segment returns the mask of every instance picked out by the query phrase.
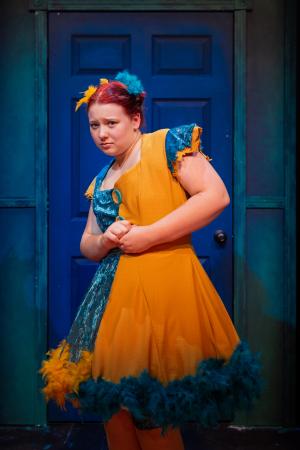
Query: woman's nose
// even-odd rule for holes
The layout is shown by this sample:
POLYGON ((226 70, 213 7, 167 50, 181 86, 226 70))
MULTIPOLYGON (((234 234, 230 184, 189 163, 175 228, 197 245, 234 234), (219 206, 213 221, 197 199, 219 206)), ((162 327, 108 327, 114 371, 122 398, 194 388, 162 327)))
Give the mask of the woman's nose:
POLYGON ((99 127, 99 132, 98 130, 99 136, 101 140, 107 137, 107 128, 103 126, 99 127))

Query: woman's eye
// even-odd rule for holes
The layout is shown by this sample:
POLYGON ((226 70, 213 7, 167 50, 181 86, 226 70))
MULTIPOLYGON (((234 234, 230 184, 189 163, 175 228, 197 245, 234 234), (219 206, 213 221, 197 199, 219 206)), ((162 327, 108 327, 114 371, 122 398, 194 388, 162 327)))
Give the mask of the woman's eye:
MULTIPOLYGON (((113 127, 117 122, 113 121, 108 121, 107 124, 109 127, 113 127)), ((99 125, 97 124, 92 124, 94 123, 90 124, 90 128, 93 129, 97 129, 99 125)))

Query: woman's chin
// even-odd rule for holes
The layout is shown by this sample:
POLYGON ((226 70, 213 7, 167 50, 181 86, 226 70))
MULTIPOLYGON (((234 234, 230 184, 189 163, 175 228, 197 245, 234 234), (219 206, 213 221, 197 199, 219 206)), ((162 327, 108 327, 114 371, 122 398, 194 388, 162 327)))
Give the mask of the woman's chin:
POLYGON ((99 148, 102 152, 108 156, 115 156, 116 152, 117 153, 113 146, 108 146, 106 147, 99 147, 99 148))

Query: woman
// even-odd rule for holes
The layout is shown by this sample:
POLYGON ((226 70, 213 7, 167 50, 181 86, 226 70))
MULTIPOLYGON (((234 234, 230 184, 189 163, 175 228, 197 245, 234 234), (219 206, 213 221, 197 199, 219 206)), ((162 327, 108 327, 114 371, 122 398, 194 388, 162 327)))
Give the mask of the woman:
POLYGON ((179 427, 190 420, 204 426, 215 426, 223 419, 233 418, 236 408, 250 408, 255 397, 259 397, 261 389, 260 366, 257 355, 252 354, 245 341, 241 341, 222 301, 198 259, 191 243, 191 232, 208 225, 229 205, 230 199, 224 183, 210 163, 210 158, 202 152, 200 144, 201 128, 194 124, 142 134, 144 90, 138 78, 125 71, 119 73, 114 80, 101 79, 98 86, 90 86, 75 108, 86 102, 91 135, 96 146, 113 160, 96 175, 85 194, 92 200, 85 229, 80 244, 81 252, 90 259, 101 263, 80 306, 67 338, 62 340, 57 348, 49 351, 40 371, 47 382, 43 391, 47 400, 52 399, 64 409, 66 399, 81 411, 92 411, 100 414, 103 421, 110 450, 184 449, 179 427))

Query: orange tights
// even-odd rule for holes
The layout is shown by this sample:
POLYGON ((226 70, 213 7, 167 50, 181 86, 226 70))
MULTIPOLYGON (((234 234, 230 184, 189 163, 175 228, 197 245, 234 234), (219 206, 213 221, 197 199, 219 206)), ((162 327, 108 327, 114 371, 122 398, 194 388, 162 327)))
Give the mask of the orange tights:
POLYGON ((160 436, 161 429, 157 428, 142 430, 135 427, 131 414, 126 409, 121 409, 120 411, 112 416, 110 420, 104 423, 104 427, 106 435, 109 450, 184 450, 184 446, 181 434, 179 429, 169 429, 164 436, 160 436))

